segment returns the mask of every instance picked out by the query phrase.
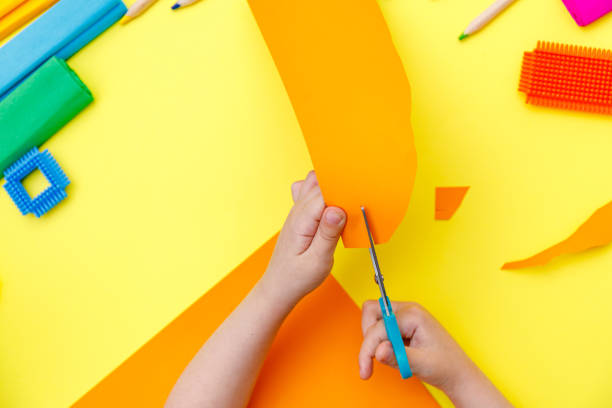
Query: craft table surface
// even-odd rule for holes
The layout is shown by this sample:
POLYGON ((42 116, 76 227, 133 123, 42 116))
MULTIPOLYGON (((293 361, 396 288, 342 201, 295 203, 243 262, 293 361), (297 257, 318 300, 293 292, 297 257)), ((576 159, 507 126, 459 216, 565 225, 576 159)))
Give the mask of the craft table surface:
MULTIPOLYGON (((207 0, 173 14, 168 2, 158 2, 144 15, 125 26, 115 26, 68 61, 97 98, 94 103, 46 143, 71 180, 68 199, 43 218, 21 217, 5 193, 0 194, 0 283, 0 407, 66 407, 82 395, 281 228, 290 204, 289 182, 304 176, 310 167, 307 150, 282 84, 245 0, 207 0)), ((419 165, 414 193, 406 218, 390 242, 377 250, 391 299, 419 301, 438 318, 517 407, 608 406, 612 398, 612 327, 612 249, 605 248, 557 260, 544 268, 501 272, 502 263, 527 257, 567 237, 598 208, 612 199, 612 117, 527 106, 517 90, 522 53, 534 48, 538 39, 610 48, 612 17, 608 16, 586 28, 577 27, 559 0, 517 2, 483 31, 460 43, 456 36, 490 2, 470 0, 464 2, 380 0, 413 89, 413 122, 419 165), (451 221, 434 221, 434 187, 449 185, 472 186, 460 208, 451 221)), ((377 296, 367 251, 339 248, 334 274, 357 303, 377 296)))

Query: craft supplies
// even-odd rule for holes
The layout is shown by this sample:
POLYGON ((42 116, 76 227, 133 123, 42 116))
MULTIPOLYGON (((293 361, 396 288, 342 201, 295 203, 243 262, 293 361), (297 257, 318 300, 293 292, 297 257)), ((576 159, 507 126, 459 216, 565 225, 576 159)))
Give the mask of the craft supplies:
POLYGON ((579 26, 585 26, 593 22, 612 11, 612 1, 608 0, 563 0, 563 2, 573 18, 579 26))
POLYGON ((119 0, 62 0, 50 9, 4 45, 0 49, 0 100, 21 81, 52 56, 57 56, 64 59, 68 58, 119 19, 126 11, 125 5, 119 0))
POLYGON ((0 40, 4 39, 16 31, 25 24, 46 10, 59 0, 28 0, 12 11, 0 20, 0 40))
POLYGON ((195 3, 200 0, 179 0, 170 8, 173 10, 175 10, 179 8, 191 5, 195 3))
POLYGON ((22 83, 0 103, 0 173, 30 149, 41 145, 90 103, 93 99, 89 90, 78 77, 63 60, 53 57, 44 64, 22 83))
POLYGON ((143 13, 158 0, 138 0, 130 6, 127 12, 124 16, 120 21, 121 24, 126 24, 143 13))
POLYGON ((488 8, 468 25, 468 26, 459 37, 459 40, 462 40, 478 31, 486 25, 509 6, 517 0, 497 0, 488 8))
POLYGON ((518 269, 545 265, 553 259, 562 255, 579 253, 590 249, 604 246, 612 242, 612 201, 598 210, 586 221, 567 239, 529 258, 519 261, 506 263, 502 268, 507 270, 512 269, 518 269))
POLYGON ((68 196, 65 189, 70 183, 66 175, 48 150, 39 153, 37 148, 33 148, 7 169, 5 170, 4 175, 6 181, 4 188, 20 211, 24 215, 32 213, 38 218, 45 214, 68 196), (30 196, 25 189, 22 182, 26 177, 36 170, 40 170, 49 183, 49 186, 42 192, 34 197, 30 196))
POLYGON ((469 188, 470 187, 436 187, 435 192, 435 220, 450 220, 461 204, 469 188))
POLYGON ((543 42, 539 42, 535 50, 524 54, 519 87, 519 92, 524 92, 527 96, 526 102, 530 104, 581 111, 606 114, 612 114, 612 51, 585 47, 543 42))
POLYGON ((412 376, 412 372, 408 360, 403 339, 397 321, 395 314, 393 312, 391 303, 387 295, 384 283, 384 279, 381 272, 374 246, 374 242, 368 221, 365 208, 361 208, 370 246, 369 251, 375 274, 375 281, 379 288, 381 295, 379 302, 388 338, 392 345, 397 363, 402 378, 406 379, 412 376))
POLYGON ((378 3, 374 0, 334 0, 297 0, 287 1, 265 0, 249 0, 249 4, 277 67, 301 128, 326 204, 343 208, 347 215, 347 222, 342 237, 344 246, 365 248, 369 245, 363 230, 363 221, 360 206, 366 206, 372 226, 375 243, 382 243, 389 240, 404 217, 410 200, 416 173, 416 153, 411 125, 411 98, 409 82, 378 3))

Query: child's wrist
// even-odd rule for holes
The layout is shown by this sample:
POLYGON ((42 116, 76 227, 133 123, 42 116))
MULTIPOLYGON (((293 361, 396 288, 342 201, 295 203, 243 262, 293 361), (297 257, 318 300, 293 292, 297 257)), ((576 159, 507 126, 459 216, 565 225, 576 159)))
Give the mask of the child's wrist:
POLYGON ((469 368, 464 370, 451 381, 447 389, 443 390, 457 408, 488 407, 502 407, 511 406, 503 396, 477 366, 472 363, 469 368))
POLYGON ((278 282, 274 282, 274 276, 270 276, 269 271, 265 273, 255 286, 254 291, 259 296, 263 297, 277 305, 281 308, 288 308, 289 310, 293 308, 301 298, 301 296, 294 294, 287 288, 282 285, 278 282))
POLYGON ((457 374, 453 376, 446 386, 442 389, 445 393, 453 402, 455 406, 464 406, 461 402, 466 400, 472 392, 485 386, 482 376, 478 367, 470 364, 469 366, 462 369, 457 374))

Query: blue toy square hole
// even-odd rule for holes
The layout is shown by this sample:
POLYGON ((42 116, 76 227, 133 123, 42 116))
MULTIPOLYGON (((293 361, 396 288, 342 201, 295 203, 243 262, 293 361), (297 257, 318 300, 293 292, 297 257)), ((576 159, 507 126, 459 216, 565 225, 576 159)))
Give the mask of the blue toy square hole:
POLYGON ((20 181, 21 182, 31 199, 33 199, 38 196, 51 186, 51 183, 48 179, 39 168, 37 168, 20 181))

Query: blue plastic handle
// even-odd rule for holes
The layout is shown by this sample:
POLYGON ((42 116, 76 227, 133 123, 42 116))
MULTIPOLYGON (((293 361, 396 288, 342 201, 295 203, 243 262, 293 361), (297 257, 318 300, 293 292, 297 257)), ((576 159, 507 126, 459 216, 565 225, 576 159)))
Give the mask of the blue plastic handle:
POLYGON ((401 376, 405 379, 412 377, 412 372, 408 360, 402 336, 395 316, 391 307, 391 303, 387 297, 387 302, 389 309, 389 315, 386 315, 384 302, 382 296, 379 300, 387 335, 392 345, 401 376))

